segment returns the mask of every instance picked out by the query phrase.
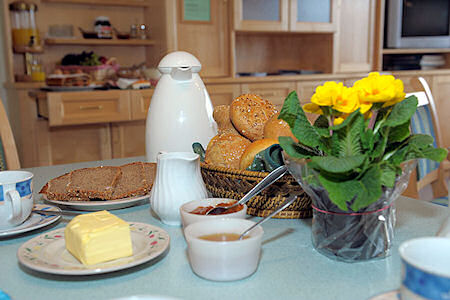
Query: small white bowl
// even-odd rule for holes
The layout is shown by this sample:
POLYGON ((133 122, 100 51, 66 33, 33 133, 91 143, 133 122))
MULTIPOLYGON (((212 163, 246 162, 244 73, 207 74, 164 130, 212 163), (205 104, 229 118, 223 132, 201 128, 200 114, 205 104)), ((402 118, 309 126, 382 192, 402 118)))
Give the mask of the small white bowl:
POLYGON ((194 223, 186 227, 184 232, 188 247, 188 257, 192 269, 198 276, 215 281, 229 281, 238 280, 249 276, 255 272, 258 266, 260 256, 263 231, 262 227, 258 226, 249 232, 247 239, 232 241, 211 241, 198 238, 205 235, 220 233, 231 233, 240 234, 250 227, 255 224, 255 222, 243 219, 231 218, 229 219, 214 219, 206 221, 194 223))
POLYGON ((190 213, 195 209, 200 206, 205 207, 210 206, 214 206, 220 203, 229 203, 237 200, 226 198, 205 198, 207 199, 196 200, 188 202, 184 204, 180 207, 180 212, 183 228, 185 228, 192 223, 215 219, 232 218, 239 218, 243 219, 246 217, 247 207, 244 203, 243 209, 233 213, 218 215, 201 215, 190 213))

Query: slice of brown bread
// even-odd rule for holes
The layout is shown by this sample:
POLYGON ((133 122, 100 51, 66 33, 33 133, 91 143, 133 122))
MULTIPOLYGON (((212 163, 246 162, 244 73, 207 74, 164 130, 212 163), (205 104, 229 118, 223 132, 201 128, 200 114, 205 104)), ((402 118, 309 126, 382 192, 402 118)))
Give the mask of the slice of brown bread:
POLYGON ((69 182, 70 178, 70 173, 66 173, 47 182, 42 188, 40 192, 41 194, 45 194, 48 200, 69 201, 84 201, 89 200, 88 198, 74 197, 68 195, 67 190, 67 186, 69 182))
POLYGON ((94 199, 99 199, 108 200, 112 199, 113 190, 122 173, 120 167, 102 166, 103 167, 86 168, 75 170, 70 173, 70 178, 67 187, 68 196, 94 199))
POLYGON ((146 185, 146 193, 148 193, 151 191, 155 177, 156 177, 156 163, 150 163, 147 162, 143 163, 144 167, 144 174, 146 185))
POLYGON ((122 173, 116 185, 113 190, 112 199, 118 199, 137 196, 145 195, 147 193, 146 186, 147 188, 146 181, 144 175, 144 164, 141 162, 132 163, 120 166, 122 173))

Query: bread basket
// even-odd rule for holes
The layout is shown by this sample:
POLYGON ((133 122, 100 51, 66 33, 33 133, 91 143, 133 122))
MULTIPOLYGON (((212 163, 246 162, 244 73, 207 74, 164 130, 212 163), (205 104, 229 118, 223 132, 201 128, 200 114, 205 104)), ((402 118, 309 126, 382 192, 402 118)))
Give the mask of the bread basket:
MULTIPOLYGON (((296 181, 290 174, 287 174, 247 202, 248 209, 247 213, 254 216, 263 217, 267 216, 291 194, 294 193, 298 194, 297 199, 286 209, 274 216, 275 218, 290 219, 307 218, 312 217, 311 199, 296 181)), ((266 172, 259 172, 219 167, 208 164, 202 163, 201 166, 202 177, 208 190, 214 197, 229 198, 239 200, 253 187, 261 180, 269 174, 266 172)))

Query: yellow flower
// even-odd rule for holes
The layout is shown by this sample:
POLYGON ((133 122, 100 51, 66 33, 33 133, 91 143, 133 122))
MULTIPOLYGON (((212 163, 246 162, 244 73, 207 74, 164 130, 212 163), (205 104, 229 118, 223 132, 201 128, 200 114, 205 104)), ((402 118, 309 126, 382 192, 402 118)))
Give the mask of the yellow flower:
POLYGON ((311 99, 311 102, 316 104, 320 106, 331 106, 334 104, 334 100, 337 96, 338 95, 342 94, 342 90, 344 87, 342 83, 338 83, 330 81, 326 82, 321 86, 318 86, 316 89, 314 94, 311 99))
POLYGON ((349 114, 357 109, 359 105, 359 102, 358 91, 352 88, 344 87, 341 89, 341 93, 336 95, 334 99, 332 108, 340 112, 349 114))
POLYGON ((338 118, 335 118, 333 123, 335 124, 333 125, 338 125, 342 123, 345 119, 346 118, 341 117, 336 117, 338 118))
POLYGON ((368 105, 371 103, 385 102, 384 106, 389 106, 394 104, 403 100, 405 96, 403 83, 400 79, 396 79, 391 75, 381 75, 377 72, 372 72, 367 77, 362 79, 355 82, 354 86, 359 92, 360 101, 361 105, 368 105))
POLYGON ((318 114, 322 115, 323 113, 323 112, 319 105, 318 105, 314 103, 308 103, 303 106, 303 110, 306 112, 318 114))

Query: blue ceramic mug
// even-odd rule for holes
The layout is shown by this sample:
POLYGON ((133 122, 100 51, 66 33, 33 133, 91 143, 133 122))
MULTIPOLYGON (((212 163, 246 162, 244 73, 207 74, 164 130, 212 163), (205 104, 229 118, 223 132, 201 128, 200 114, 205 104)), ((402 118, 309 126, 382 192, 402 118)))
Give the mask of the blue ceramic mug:
POLYGON ((33 185, 32 181, 33 177, 32 173, 25 171, 0 171, 0 230, 6 229, 22 224, 30 215, 32 210, 33 204, 32 191, 33 193, 33 185))
POLYGON ((450 299, 450 239, 443 237, 423 237, 409 240, 401 244, 399 250, 402 261, 402 284, 400 290, 401 299, 413 300, 432 299, 450 299))

